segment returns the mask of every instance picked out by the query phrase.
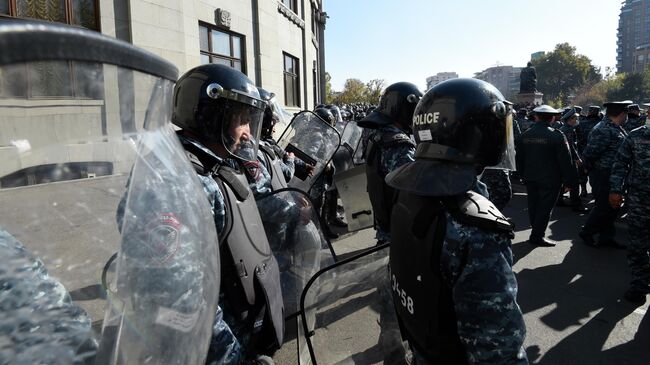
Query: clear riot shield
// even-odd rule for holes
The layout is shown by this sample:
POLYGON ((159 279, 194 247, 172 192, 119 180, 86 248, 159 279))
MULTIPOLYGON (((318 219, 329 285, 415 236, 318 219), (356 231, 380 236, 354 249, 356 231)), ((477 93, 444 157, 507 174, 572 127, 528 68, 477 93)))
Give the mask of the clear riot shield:
MULTIPOLYGON (((339 150, 351 151, 347 162, 347 168, 343 169, 337 169, 334 178, 334 183, 337 188, 344 209, 349 232, 353 232, 372 227, 374 223, 374 219, 371 202, 368 195, 367 188, 366 166, 363 154, 363 142, 364 132, 371 130, 359 127, 356 122, 350 121, 344 131, 341 144, 342 146, 339 150)), ((336 157, 342 152, 337 152, 336 157)))
POLYGON ((358 146, 360 144, 363 128, 359 127, 355 121, 346 122, 346 124, 341 134, 341 141, 340 146, 332 158, 332 162, 334 165, 337 173, 343 172, 355 166, 354 156, 358 146))
POLYGON ((310 281, 305 290, 301 299, 301 312, 299 332, 299 364, 406 364, 406 358, 409 354, 401 337, 392 301, 388 264, 389 246, 386 244, 341 261, 317 273, 310 281))
POLYGON ((198 199, 203 190, 171 127, 171 94, 177 71, 174 66, 149 53, 97 33, 54 24, 7 20, 0 27, 0 124, 0 228, 0 281, 13 284, 0 288, 0 343, 0 358, 9 363, 103 364, 152 363, 179 364, 203 364, 207 353, 219 289, 219 263, 217 238, 207 199, 198 199), (115 294, 103 291, 99 277, 106 262, 118 250, 114 280, 115 294))
POLYGON ((337 130, 310 111, 303 111, 295 116, 278 141, 278 145, 286 151, 294 153, 296 157, 301 159, 307 164, 315 166, 313 172, 309 175, 305 172, 297 170, 294 176, 288 184, 291 187, 307 192, 310 190, 312 185, 324 170, 334 154, 339 147, 340 141, 340 136, 337 130))
POLYGON ((299 300, 305 286, 311 277, 322 268, 333 264, 335 258, 330 244, 324 237, 320 228, 318 213, 313 208, 312 203, 308 195, 301 191, 293 189, 283 189, 258 199, 257 204, 269 243, 280 269, 281 281, 284 303, 285 317, 295 316, 299 310, 299 300))

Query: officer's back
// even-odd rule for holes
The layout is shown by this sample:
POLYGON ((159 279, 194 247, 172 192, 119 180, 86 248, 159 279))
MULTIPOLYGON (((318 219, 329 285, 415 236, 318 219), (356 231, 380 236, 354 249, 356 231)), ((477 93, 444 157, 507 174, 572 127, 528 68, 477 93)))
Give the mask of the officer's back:
POLYGON ((516 142, 517 152, 517 167, 526 182, 557 182, 562 180, 571 174, 570 168, 572 163, 567 157, 568 148, 566 140, 561 132, 550 127, 548 122, 540 120, 534 123, 531 128, 524 132, 516 142))

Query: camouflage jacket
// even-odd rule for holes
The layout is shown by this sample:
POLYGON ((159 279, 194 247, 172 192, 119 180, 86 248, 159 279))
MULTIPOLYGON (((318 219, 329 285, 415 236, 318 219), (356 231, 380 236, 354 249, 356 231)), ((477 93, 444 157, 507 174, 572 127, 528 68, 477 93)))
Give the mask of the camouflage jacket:
POLYGON ((97 347, 91 326, 91 320, 83 309, 73 304, 69 294, 62 284, 50 276, 42 261, 33 255, 14 237, 0 228, 0 294, 0 363, 5 364, 19 363, 24 364, 79 364, 84 363, 95 356, 97 347))
POLYGON ((583 152, 582 157, 590 168, 606 170, 610 169, 613 163, 617 152, 620 145, 624 140, 626 133, 623 128, 613 123, 607 116, 604 120, 591 131, 588 142, 583 152))
MULTIPOLYGON (((516 300, 518 288, 516 279, 512 269, 513 261, 510 236, 506 233, 493 232, 459 222, 447 212, 447 231, 442 250, 440 265, 443 280, 451 289, 457 321, 457 328, 460 339, 465 348, 469 362, 473 364, 528 364, 527 357, 523 346, 526 333, 526 328, 521 310, 516 300)), ((475 185, 474 191, 482 193, 475 185)))
POLYGON ((593 128, 601 121, 596 117, 587 117, 579 123, 576 127, 576 142, 579 153, 582 153, 587 144, 589 135, 593 128))
POLYGON ((610 183, 610 192, 615 193, 622 194, 627 190, 632 194, 642 193, 646 196, 650 191, 650 186, 647 184, 650 179, 650 129, 644 125, 643 127, 633 130, 625 139, 619 148, 611 170, 610 183))

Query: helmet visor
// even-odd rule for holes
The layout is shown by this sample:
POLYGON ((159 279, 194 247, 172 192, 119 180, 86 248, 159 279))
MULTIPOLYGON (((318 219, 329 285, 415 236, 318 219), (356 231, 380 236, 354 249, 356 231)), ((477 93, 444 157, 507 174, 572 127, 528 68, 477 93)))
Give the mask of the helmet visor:
POLYGON ((500 169, 514 171, 516 170, 515 155, 514 133, 514 129, 513 114, 509 112, 505 122, 506 133, 505 134, 505 150, 503 154, 500 162, 496 165, 486 167, 489 168, 500 169))
POLYGON ((256 159, 264 112, 264 108, 238 102, 229 99, 224 105, 225 111, 222 126, 222 144, 230 155, 246 161, 255 161, 256 159))

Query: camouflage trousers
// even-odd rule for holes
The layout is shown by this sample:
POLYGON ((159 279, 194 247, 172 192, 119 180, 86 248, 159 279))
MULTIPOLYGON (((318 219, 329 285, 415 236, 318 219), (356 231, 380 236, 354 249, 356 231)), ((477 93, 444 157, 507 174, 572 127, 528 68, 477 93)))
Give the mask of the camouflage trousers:
POLYGON ((627 199, 629 229, 630 239, 627 256, 628 260, 628 265, 632 275, 632 279, 630 287, 645 293, 650 293, 650 240, 647 239, 650 237, 650 213, 647 206, 649 194, 629 195, 627 199))
POLYGON ((485 169, 480 179, 484 183, 487 185, 490 200, 499 210, 503 210, 512 197, 512 188, 508 171, 499 169, 485 169))

